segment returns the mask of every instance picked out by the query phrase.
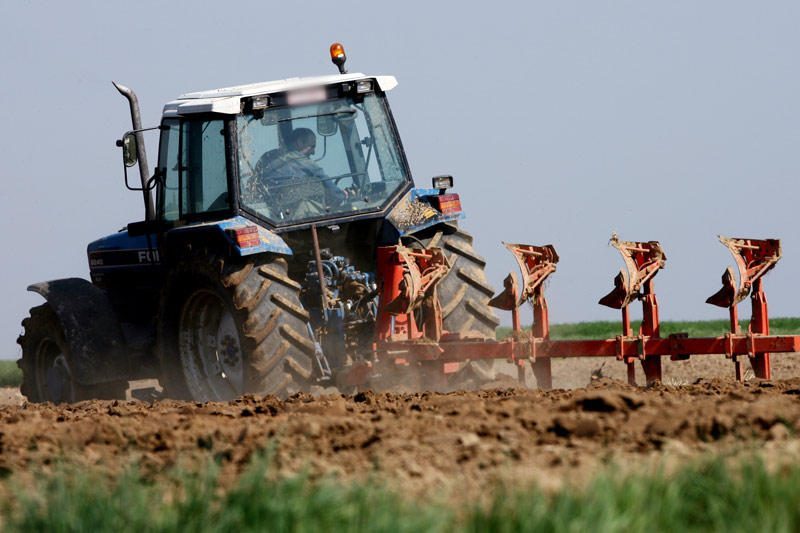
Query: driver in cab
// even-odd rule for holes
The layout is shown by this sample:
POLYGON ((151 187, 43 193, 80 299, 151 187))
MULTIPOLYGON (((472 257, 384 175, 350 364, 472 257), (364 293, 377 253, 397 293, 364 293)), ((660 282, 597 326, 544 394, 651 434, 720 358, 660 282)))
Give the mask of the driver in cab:
POLYGON ((268 188, 272 203, 277 202, 272 207, 281 211, 290 210, 294 216, 307 216, 325 212, 325 206, 338 206, 346 199, 347 193, 337 187, 318 164, 310 158, 316 150, 316 136, 312 130, 307 128, 297 128, 291 132, 288 142, 288 150, 277 153, 273 151, 264 153, 256 165, 256 171, 268 188))

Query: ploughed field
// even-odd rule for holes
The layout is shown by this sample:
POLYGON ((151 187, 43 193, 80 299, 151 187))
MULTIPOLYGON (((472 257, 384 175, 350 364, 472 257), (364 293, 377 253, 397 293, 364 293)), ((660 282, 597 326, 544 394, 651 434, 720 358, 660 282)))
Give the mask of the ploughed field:
POLYGON ((347 480, 373 479, 410 493, 478 497, 497 483, 536 483, 546 489, 587 480, 610 463, 624 470, 652 466, 677 466, 707 453, 740 454, 755 450, 769 465, 779 461, 798 462, 800 451, 800 354, 773 356, 773 382, 735 383, 732 364, 723 357, 697 357, 688 362, 665 363, 665 383, 647 388, 625 385, 623 364, 610 360, 598 373, 598 360, 554 361, 554 385, 562 389, 546 391, 520 389, 511 378, 498 380, 485 390, 447 393, 405 392, 301 395, 285 400, 247 397, 228 403, 89 401, 73 405, 27 404, 14 389, 4 389, 0 399, 0 472, 15 483, 0 485, 0 491, 34 482, 39 475, 75 465, 113 477, 130 470, 157 481, 175 468, 198 472, 211 463, 219 465, 221 483, 230 485, 255 457, 266 455, 271 465, 270 474, 279 477, 307 473, 314 478, 330 475, 347 480))

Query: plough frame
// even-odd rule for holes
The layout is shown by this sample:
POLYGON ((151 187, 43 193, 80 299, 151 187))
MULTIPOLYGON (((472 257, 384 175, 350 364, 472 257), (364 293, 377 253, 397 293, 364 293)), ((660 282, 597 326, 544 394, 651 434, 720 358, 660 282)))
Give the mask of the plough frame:
MULTIPOLYGON (((648 384, 662 380, 662 357, 669 356, 672 361, 687 360, 692 356, 723 354, 734 363, 736 379, 742 382, 745 378, 744 357, 748 358, 756 378, 771 379, 770 353, 800 352, 800 335, 770 335, 767 302, 762 278, 781 259, 780 242, 774 239, 761 240, 720 237, 720 241, 731 251, 738 269, 738 279, 730 267, 722 274, 723 287, 706 302, 729 309, 730 331, 719 337, 689 338, 687 334, 660 335, 659 308, 654 288, 654 276, 665 266, 666 256, 657 241, 641 242, 623 241, 613 234, 610 243, 622 256, 626 267, 614 279, 614 289, 598 303, 621 310, 621 332, 614 338, 590 340, 550 340, 548 304, 544 294, 544 281, 555 271, 559 258, 553 245, 503 244, 514 256, 521 272, 521 282, 512 273, 504 280, 504 289, 489 302, 491 306, 512 312, 512 334, 505 340, 481 339, 441 330, 441 316, 429 302, 435 291, 435 281, 418 294, 416 302, 405 302, 401 312, 383 305, 379 311, 379 331, 374 348, 373 361, 356 367, 345 375, 345 382, 356 386, 394 366, 420 365, 440 370, 442 375, 452 374, 469 361, 503 359, 516 365, 519 382, 526 383, 526 366, 531 365, 539 389, 552 389, 551 359, 556 358, 589 357, 613 357, 626 364, 628 383, 635 385, 635 363, 640 361, 648 384), (752 303, 752 315, 748 331, 744 334, 739 327, 737 305, 749 295, 752 303), (530 330, 521 328, 519 308, 525 302, 531 302, 533 320, 530 330), (642 303, 642 321, 635 333, 628 309, 635 299, 642 303), (421 329, 416 326, 421 321, 414 313, 421 308, 433 311, 434 317, 426 316, 421 329)), ((386 268, 380 274, 383 289, 381 301, 394 302, 407 288, 408 283, 397 280, 442 278, 447 267, 439 250, 409 251, 403 247, 385 247, 380 253, 386 268), (429 272, 419 271, 420 266, 429 266, 429 272)))

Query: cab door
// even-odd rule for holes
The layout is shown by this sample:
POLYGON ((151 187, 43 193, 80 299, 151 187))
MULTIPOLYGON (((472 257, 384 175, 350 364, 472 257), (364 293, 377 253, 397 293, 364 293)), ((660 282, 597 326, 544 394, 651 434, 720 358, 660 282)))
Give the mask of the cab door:
POLYGON ((160 220, 170 224, 221 219, 231 214, 232 204, 229 184, 227 120, 211 115, 179 119, 167 119, 163 121, 158 164, 159 185, 157 195, 157 215, 160 220))

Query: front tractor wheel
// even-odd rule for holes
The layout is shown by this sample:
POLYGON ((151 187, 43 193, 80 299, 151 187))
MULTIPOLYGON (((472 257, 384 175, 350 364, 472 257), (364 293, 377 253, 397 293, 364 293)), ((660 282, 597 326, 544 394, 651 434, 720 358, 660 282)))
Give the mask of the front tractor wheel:
POLYGON ((72 358, 61 321, 48 303, 30 309, 30 316, 21 322, 26 332, 16 340, 22 349, 22 357, 17 363, 22 371, 23 379, 20 389, 21 394, 31 402, 69 403, 87 399, 124 399, 128 382, 120 381, 88 386, 79 384, 74 378, 70 365, 72 358))
POLYGON ((299 285, 288 277, 286 260, 280 258, 269 260, 264 258, 238 265, 227 265, 219 258, 203 258, 180 266, 168 282, 166 300, 162 305, 159 339, 163 384, 168 396, 199 401, 226 401, 247 393, 286 395, 306 389, 311 384, 315 346, 307 326, 308 315, 298 301, 299 285))

